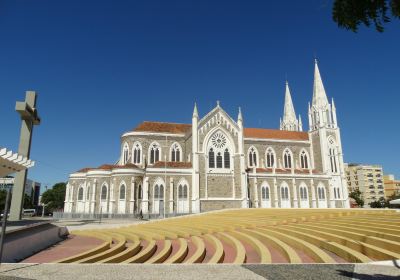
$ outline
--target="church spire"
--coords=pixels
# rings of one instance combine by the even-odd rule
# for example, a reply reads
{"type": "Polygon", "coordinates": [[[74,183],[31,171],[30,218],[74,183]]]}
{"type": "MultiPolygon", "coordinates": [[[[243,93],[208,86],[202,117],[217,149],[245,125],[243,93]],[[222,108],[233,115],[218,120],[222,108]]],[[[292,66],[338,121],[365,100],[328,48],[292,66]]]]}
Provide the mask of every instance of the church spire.
{"type": "Polygon", "coordinates": [[[328,101],[327,97],[322,80],[319,69],[317,60],[315,59],[314,79],[313,92],[312,105],[316,107],[317,108],[324,108],[328,105],[328,101]]]}
{"type": "Polygon", "coordinates": [[[283,119],[281,122],[281,130],[285,130],[298,131],[299,129],[299,125],[294,108],[292,99],[288,83],[286,80],[285,97],[284,108],[283,119]]]}
{"type": "Polygon", "coordinates": [[[193,114],[192,118],[198,118],[198,111],[196,102],[195,101],[193,112],[193,114]]]}

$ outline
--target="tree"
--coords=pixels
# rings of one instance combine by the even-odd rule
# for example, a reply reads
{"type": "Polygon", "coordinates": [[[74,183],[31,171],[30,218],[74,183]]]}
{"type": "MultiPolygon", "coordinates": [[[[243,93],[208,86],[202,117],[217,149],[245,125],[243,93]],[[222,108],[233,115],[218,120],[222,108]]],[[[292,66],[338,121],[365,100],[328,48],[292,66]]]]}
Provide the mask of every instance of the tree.
{"type": "Polygon", "coordinates": [[[359,207],[363,207],[364,205],[364,200],[362,198],[360,190],[356,189],[358,190],[352,191],[349,195],[349,197],[354,199],[359,207]]]}
{"type": "Polygon", "coordinates": [[[400,19],[400,0],[335,0],[333,6],[333,20],[337,23],[340,28],[344,28],[353,32],[357,32],[360,24],[364,24],[365,26],[370,27],[372,23],[378,32],[383,32],[384,28],[383,25],[391,21],[391,19],[388,15],[388,10],[390,10],[393,18],[400,19]]]}
{"type": "Polygon", "coordinates": [[[41,199],[41,202],[46,205],[46,209],[50,212],[61,209],[64,207],[64,203],[66,188],[66,183],[62,182],[56,184],[50,189],[44,192],[41,199]]]}
{"type": "Polygon", "coordinates": [[[379,198],[379,200],[374,201],[370,203],[369,204],[371,208],[382,208],[389,207],[389,200],[387,200],[383,197],[379,198]]]}
{"type": "MultiPolygon", "coordinates": [[[[24,201],[23,208],[26,209],[30,209],[34,208],[31,197],[26,194],[24,194],[24,201]]],[[[7,190],[2,189],[1,191],[0,189],[0,206],[1,212],[5,207],[5,202],[7,194],[7,190]]],[[[11,203],[12,194],[11,192],[9,203],[11,203]]]]}

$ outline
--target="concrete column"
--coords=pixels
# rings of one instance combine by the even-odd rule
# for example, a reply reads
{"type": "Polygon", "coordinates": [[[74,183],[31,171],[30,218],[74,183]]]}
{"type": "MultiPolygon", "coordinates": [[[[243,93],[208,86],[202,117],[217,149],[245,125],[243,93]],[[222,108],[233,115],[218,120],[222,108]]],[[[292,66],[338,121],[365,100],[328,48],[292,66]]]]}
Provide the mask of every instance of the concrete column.
{"type": "Polygon", "coordinates": [[[258,194],[258,189],[257,178],[254,178],[254,202],[255,208],[259,208],[259,204],[258,206],[259,203],[258,194]]]}
{"type": "Polygon", "coordinates": [[[170,178],[169,183],[169,188],[170,192],[169,193],[169,212],[170,214],[174,213],[174,182],[173,178],[170,178]]]}
{"type": "Polygon", "coordinates": [[[135,179],[133,176],[131,179],[131,188],[130,201],[130,205],[129,203],[130,208],[129,212],[130,214],[134,214],[134,206],[135,202],[134,195],[136,190],[136,186],[135,179]]]}
{"type": "Polygon", "coordinates": [[[70,186],[68,182],[66,186],[66,191],[64,203],[64,211],[65,213],[69,213],[69,198],[70,186]]]}
{"type": "Polygon", "coordinates": [[[115,188],[115,178],[113,178],[112,180],[111,178],[110,187],[110,198],[109,209],[109,213],[112,214],[114,213],[115,201],[115,194],[114,196],[115,188]]]}
{"type": "MultiPolygon", "coordinates": [[[[37,112],[36,107],[37,94],[33,91],[27,91],[26,93],[25,102],[16,102],[16,110],[20,115],[22,124],[21,125],[19,146],[18,150],[18,154],[29,158],[30,154],[33,126],[40,124],[40,119],[37,112]]],[[[25,185],[27,177],[27,169],[25,169],[16,173],[14,184],[12,192],[12,199],[11,203],[9,221],[16,221],[21,220],[25,189],[25,185]]]]}
{"type": "Polygon", "coordinates": [[[293,208],[298,208],[299,206],[297,192],[296,180],[294,179],[292,179],[293,196],[293,208]]]}
{"type": "MultiPolygon", "coordinates": [[[[97,179],[94,179],[93,182],[92,192],[91,207],[91,211],[94,215],[95,213],[96,201],[97,185],[97,179]]],[[[102,200],[99,200],[99,204],[100,206],[100,201],[102,200]]]]}
{"type": "Polygon", "coordinates": [[[70,194],[71,195],[70,198],[70,213],[73,213],[77,211],[74,211],[74,203],[75,205],[74,196],[74,185],[71,185],[70,194]]]}
{"type": "Polygon", "coordinates": [[[329,188],[328,186],[329,192],[329,208],[337,208],[335,207],[334,190],[334,185],[333,187],[331,180],[329,183],[329,188]]]}
{"type": "Polygon", "coordinates": [[[274,206],[275,208],[279,208],[279,195],[278,191],[277,180],[275,176],[273,179],[274,196],[274,206]]]}
{"type": "Polygon", "coordinates": [[[142,207],[142,213],[144,214],[148,214],[149,212],[149,178],[147,177],[145,177],[143,184],[143,192],[142,207]]]}
{"type": "Polygon", "coordinates": [[[312,178],[311,181],[311,193],[312,197],[311,206],[313,208],[317,208],[316,197],[316,193],[314,184],[314,180],[312,178]]]}

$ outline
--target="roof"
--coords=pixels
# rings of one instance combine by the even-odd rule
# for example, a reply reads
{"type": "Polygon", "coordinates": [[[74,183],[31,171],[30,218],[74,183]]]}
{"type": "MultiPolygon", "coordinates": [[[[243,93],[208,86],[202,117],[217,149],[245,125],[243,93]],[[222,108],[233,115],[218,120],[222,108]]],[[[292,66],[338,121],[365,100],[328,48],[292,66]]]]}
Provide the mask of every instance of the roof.
{"type": "MultiPolygon", "coordinates": [[[[308,132],[301,132],[281,130],[274,129],[254,128],[244,128],[244,134],[245,138],[275,139],[292,140],[309,140],[308,132]]],[[[192,125],[190,124],[159,122],[158,122],[144,121],[132,130],[135,132],[156,132],[165,133],[180,134],[184,134],[191,130],[192,125]]]]}
{"type": "Polygon", "coordinates": [[[164,167],[171,168],[192,168],[192,164],[189,162],[172,162],[158,161],[152,166],[155,168],[166,168],[164,167]]]}
{"type": "Polygon", "coordinates": [[[156,122],[144,121],[135,128],[134,127],[133,131],[138,132],[158,132],[167,133],[180,134],[188,132],[191,129],[192,125],[190,124],[172,123],[160,122],[156,122]]]}
{"type": "Polygon", "coordinates": [[[86,167],[79,170],[75,173],[85,173],[92,170],[104,170],[121,169],[137,168],[139,167],[134,164],[131,164],[129,163],[125,165],[118,165],[104,164],[98,167],[93,168],[89,167],[86,167]]]}
{"type": "Polygon", "coordinates": [[[307,132],[286,131],[286,130],[265,129],[259,128],[244,128],[244,137],[247,138],[273,139],[294,140],[309,140],[309,136],[307,132]]]}

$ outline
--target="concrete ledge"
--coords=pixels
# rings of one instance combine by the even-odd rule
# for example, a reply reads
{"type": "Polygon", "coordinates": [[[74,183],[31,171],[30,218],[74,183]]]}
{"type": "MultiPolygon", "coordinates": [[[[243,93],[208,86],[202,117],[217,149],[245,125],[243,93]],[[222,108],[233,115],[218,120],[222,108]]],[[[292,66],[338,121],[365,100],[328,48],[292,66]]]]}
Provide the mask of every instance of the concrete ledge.
{"type": "Polygon", "coordinates": [[[48,222],[41,222],[35,223],[13,229],[8,230],[5,236],[4,250],[3,257],[3,262],[11,263],[20,261],[65,239],[68,234],[68,230],[64,227],[59,227],[48,222]]]}

